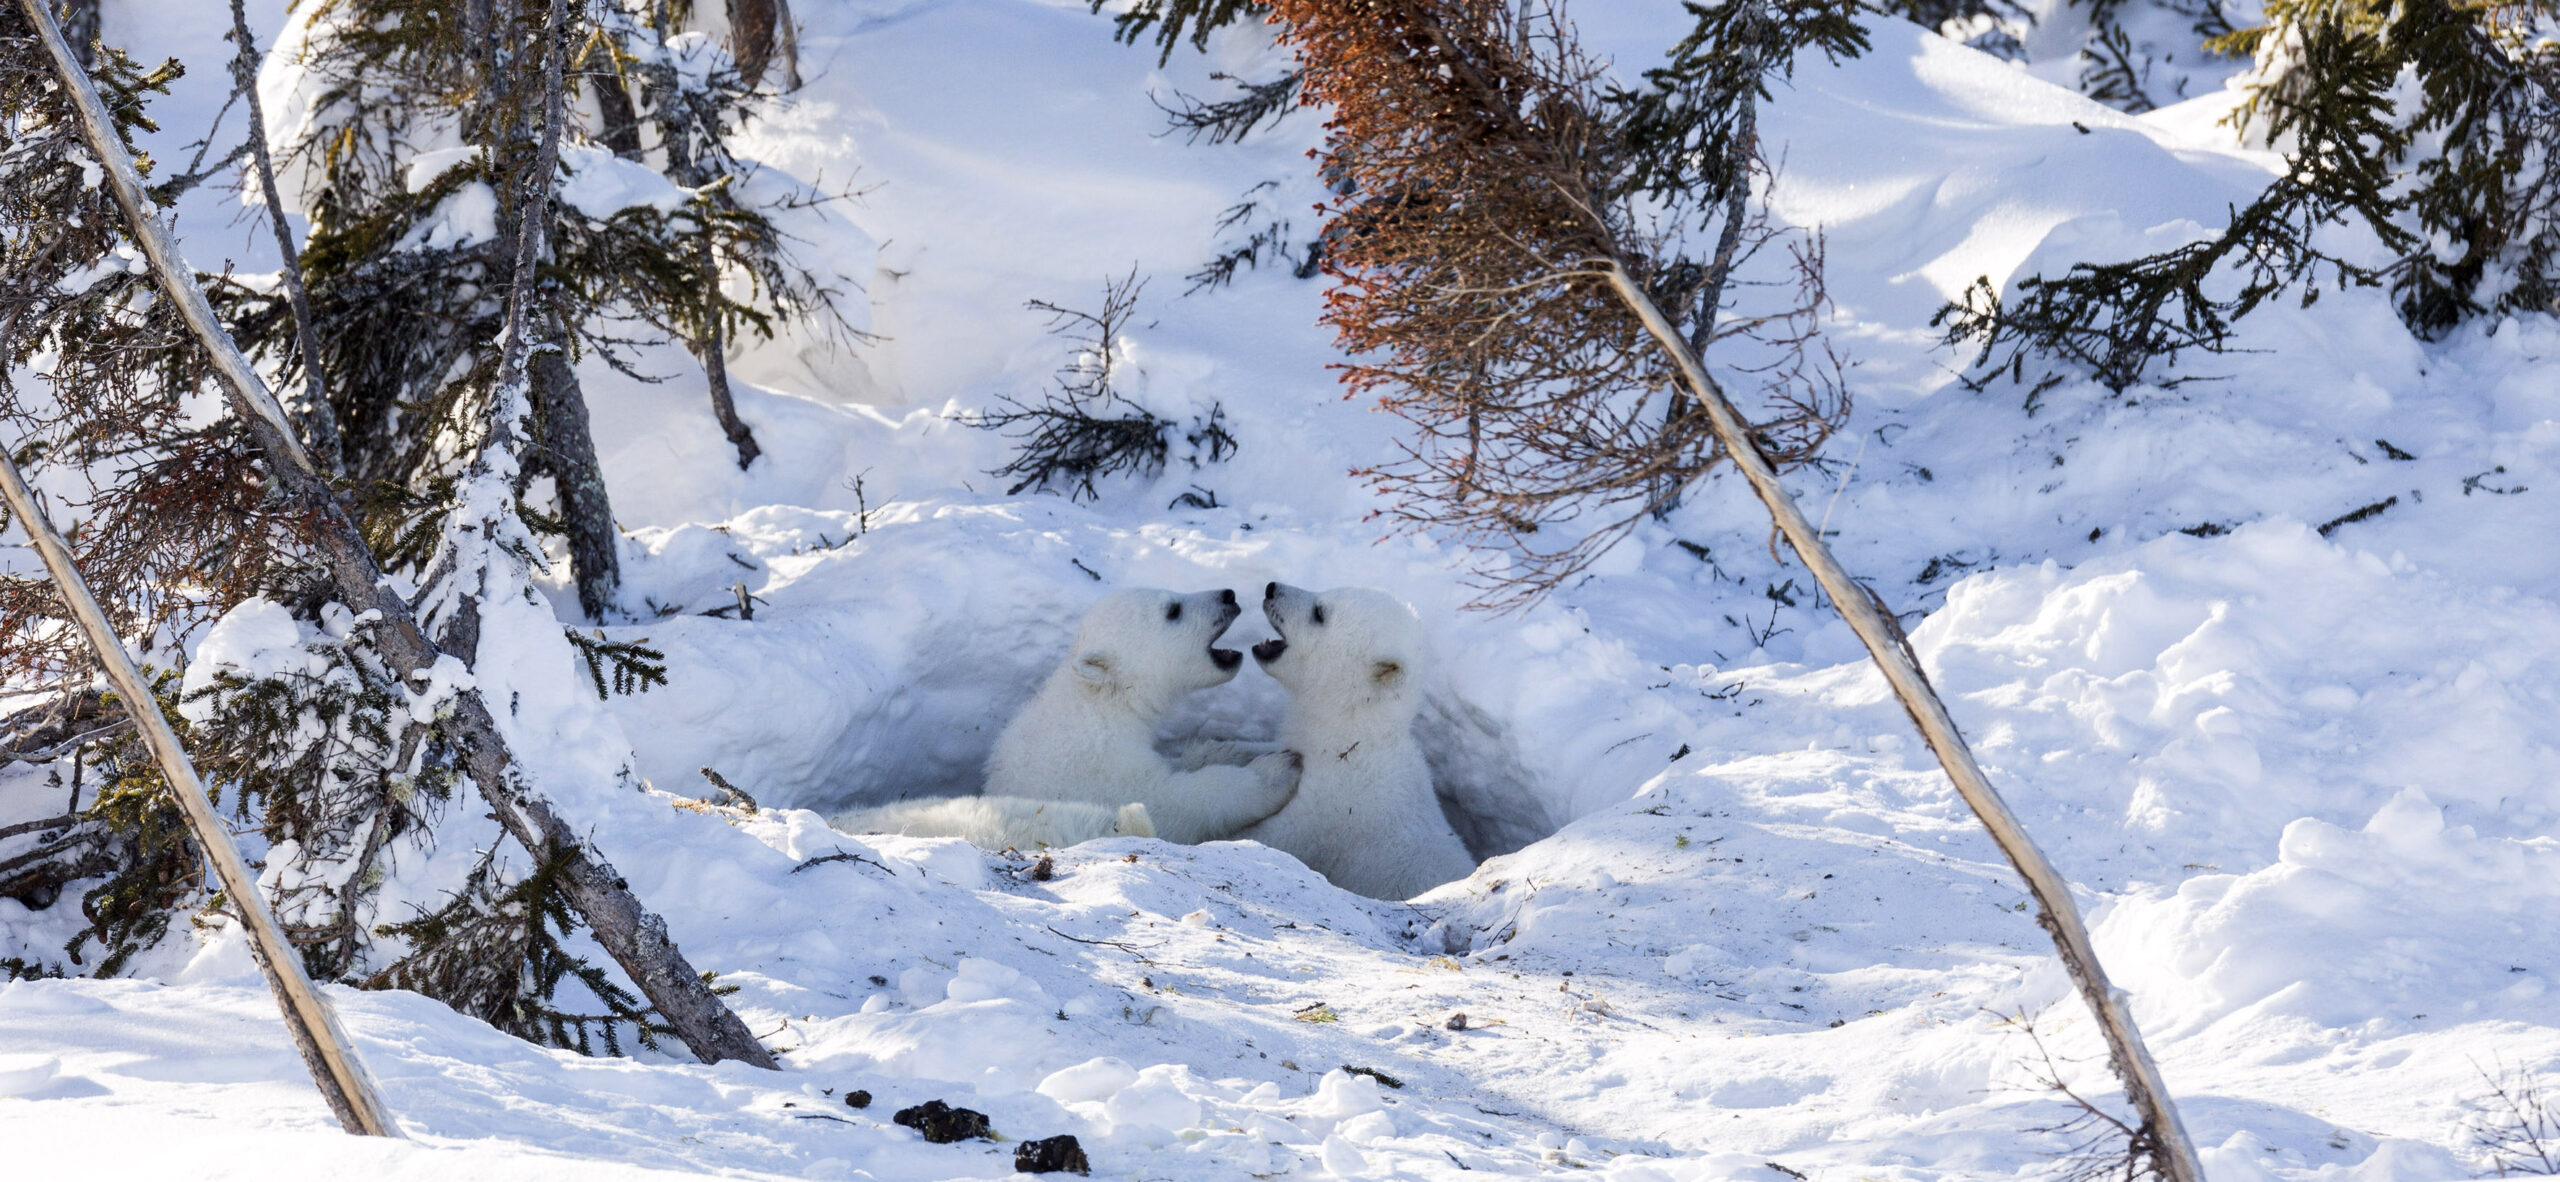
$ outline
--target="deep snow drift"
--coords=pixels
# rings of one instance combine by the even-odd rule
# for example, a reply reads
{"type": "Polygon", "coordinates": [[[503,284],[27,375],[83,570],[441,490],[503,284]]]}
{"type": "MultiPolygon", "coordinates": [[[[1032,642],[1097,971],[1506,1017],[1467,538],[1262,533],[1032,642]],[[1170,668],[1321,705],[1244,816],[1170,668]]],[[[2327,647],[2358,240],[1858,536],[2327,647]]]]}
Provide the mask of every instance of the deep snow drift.
{"type": "MultiPolygon", "coordinates": [[[[748,138],[751,155],[796,176],[864,189],[804,234],[861,280],[873,341],[846,349],[789,340],[743,356],[741,408],[769,453],[740,475],[695,388],[587,375],[641,621],[607,629],[667,649],[672,685],[598,706],[558,641],[529,636],[482,684],[521,690],[546,789],[583,823],[789,1068],[582,1059],[509,1040],[411,994],[334,992],[413,1145],[364,1144],[331,1131],[232,932],[182,933],[132,979],[0,985],[0,1098],[11,1161],[133,1173],[639,1177],[661,1170],[821,1178],[1003,1175],[1008,1146],[926,1146],[886,1114],[933,1096],[988,1112],[1008,1139],[1076,1132],[1109,1177],[1449,1177],[1591,1166],[1617,1178],[1972,1178],[2049,1172],[2067,1107],[2038,1085],[2035,1047],[2005,1019],[2029,1013],[2075,1088],[2109,1092],[2094,1040],[2016,886],[1802,573],[1772,559],[1757,506],[1720,480],[1550,601],[1517,617],[1463,612],[1471,554],[1378,532],[1350,468],[1383,455],[1396,422],[1336,397],[1314,284],[1269,268],[1185,298],[1180,277],[1212,253],[1217,213],[1264,179],[1303,209],[1309,113],[1234,148],[1164,139],[1151,95],[1277,64],[1247,32],[1157,70],[1076,0],[801,0],[807,92],[748,138]],[[1069,621],[1109,586],[1252,587],[1386,587],[1421,611],[1443,671],[1422,731],[1484,868],[1409,905],[1355,899],[1261,847],[1105,840],[1059,854],[1052,881],[955,842],[843,837],[808,810],[968,789],[993,735],[1065,647],[1069,621]],[[1001,493],[1002,439],[959,425],[956,411],[1036,389],[1063,356],[1024,299],[1078,303],[1130,268],[1154,279],[1131,350],[1140,401],[1176,420],[1223,406],[1240,454],[1087,504],[1001,493]],[[673,807],[709,764],[765,801],[755,817],[673,807]],[[760,601],[753,621],[706,617],[741,581],[760,601]]],[[[2560,969],[2560,723],[2557,328],[2510,322],[2422,346],[2371,292],[2259,312],[2238,355],[2200,360],[2177,390],[1965,391],[1926,319],[1969,282],[2161,247],[2211,227],[2271,169],[2213,130],[2225,97],[2132,119],[1909,26],[1878,21],[1872,53],[1836,68],[1806,61],[1767,119],[1784,156],[1779,212],[1825,233],[1858,407],[1829,472],[1797,477],[1849,565],[1895,604],[1995,781],[2074,883],[2217,1180],[2465,1177],[2482,1074],[2560,1061],[2549,981],[2560,969]]],[[[109,0],[109,38],[198,63],[163,124],[190,137],[220,99],[214,17],[109,0]]],[[[1683,28],[1676,3],[1611,0],[1580,13],[1591,41],[1639,67],[1683,28]]],[[[1269,735],[1284,698],[1254,670],[1193,702],[1174,731],[1269,735]]],[[[210,196],[184,212],[198,264],[271,265],[210,196]]],[[[0,951],[53,954],[71,921],[0,901],[0,951]]]]}

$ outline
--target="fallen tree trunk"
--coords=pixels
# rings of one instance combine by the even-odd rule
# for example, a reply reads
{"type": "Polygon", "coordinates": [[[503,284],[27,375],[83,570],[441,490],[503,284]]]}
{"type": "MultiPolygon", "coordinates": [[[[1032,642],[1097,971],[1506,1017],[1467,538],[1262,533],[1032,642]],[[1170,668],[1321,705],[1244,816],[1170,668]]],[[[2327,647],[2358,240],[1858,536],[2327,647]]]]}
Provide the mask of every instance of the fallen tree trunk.
{"type": "MultiPolygon", "coordinates": [[[[90,78],[69,54],[43,0],[19,0],[81,114],[83,133],[165,293],[177,303],[220,377],[226,398],[263,458],[276,497],[311,521],[313,546],[340,599],[351,609],[381,613],[381,654],[403,680],[432,668],[443,655],[426,637],[410,605],[395,593],[344,505],[316,471],[276,399],[216,317],[166,225],[160,220],[90,78]]],[[[466,688],[457,699],[451,724],[463,766],[510,835],[538,859],[560,858],[571,902],[602,945],[695,1055],[705,1063],[733,1059],[772,1069],[776,1061],[677,950],[661,918],[644,907],[613,868],[523,775],[478,690],[466,688]]]]}
{"type": "Polygon", "coordinates": [[[357,1135],[401,1136],[328,1003],[309,981],[180,743],[157,708],[157,700],[74,564],[68,545],[54,529],[5,452],[0,452],[0,494],[29,536],[112,685],[123,698],[199,847],[203,849],[230,904],[250,935],[250,947],[316,1086],[346,1131],[357,1135]]]}
{"type": "Polygon", "coordinates": [[[1928,680],[1897,619],[1842,567],[1784,487],[1741,416],[1664,313],[1623,268],[1610,261],[1605,274],[1613,290],[1677,366],[1690,392],[1706,411],[1716,439],[1762,501],[1780,531],[1861,641],[1961,796],[2023,879],[2038,907],[2037,920],[2053,940],[2064,967],[2104,1032],[2113,1073],[2119,1078],[2151,1144],[2135,1146],[2171,1182],[2203,1182],[2204,1175],[2157,1068],[2130,1015],[2126,995],[2107,979],[2069,886],[2025,830],[1979,766],[1944,703],[1928,680]]]}

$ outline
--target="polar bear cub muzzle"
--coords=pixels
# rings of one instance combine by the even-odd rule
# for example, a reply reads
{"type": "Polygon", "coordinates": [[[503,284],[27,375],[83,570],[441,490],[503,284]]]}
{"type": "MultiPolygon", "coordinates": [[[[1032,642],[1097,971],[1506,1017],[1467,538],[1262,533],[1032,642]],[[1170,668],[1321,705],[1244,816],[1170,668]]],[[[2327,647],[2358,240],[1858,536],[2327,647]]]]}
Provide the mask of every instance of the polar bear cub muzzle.
{"type": "Polygon", "coordinates": [[[1135,677],[1141,668],[1152,672],[1147,680],[1169,676],[1169,688],[1181,693],[1229,682],[1241,666],[1243,654],[1215,643],[1243,611],[1232,589],[1185,593],[1129,588],[1106,597],[1088,614],[1079,634],[1074,669],[1085,681],[1099,685],[1135,677]]]}
{"type": "Polygon", "coordinates": [[[1411,610],[1384,592],[1350,587],[1321,593],[1271,581],[1265,587],[1262,610],[1277,636],[1250,647],[1258,665],[1296,695],[1318,683],[1337,696],[1350,686],[1366,685],[1373,691],[1410,684],[1404,674],[1420,635],[1411,610]],[[1293,650],[1292,636],[1304,641],[1293,650]],[[1352,668],[1365,660],[1369,668],[1352,668]]]}

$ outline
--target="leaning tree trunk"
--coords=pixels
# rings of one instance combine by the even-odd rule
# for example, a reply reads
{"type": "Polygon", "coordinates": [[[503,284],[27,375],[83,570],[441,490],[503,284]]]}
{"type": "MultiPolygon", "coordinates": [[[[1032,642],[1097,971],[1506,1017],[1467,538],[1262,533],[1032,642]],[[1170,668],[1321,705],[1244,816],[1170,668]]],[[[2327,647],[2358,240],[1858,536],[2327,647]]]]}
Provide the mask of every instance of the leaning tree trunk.
{"type": "Polygon", "coordinates": [[[1605,273],[1613,289],[1678,368],[1690,392],[1706,410],[1714,435],[1769,511],[1773,521],[1865,647],[1967,804],[2023,879],[2038,906],[2037,920],[2053,939],[2063,965],[2096,1019],[2108,1045],[2111,1064],[2152,1143],[2135,1147],[2137,1154],[2147,1154],[2170,1182],[2203,1182],[2203,1173],[2158,1069],[2131,1018],[2126,995],[2108,980],[2067,883],[2028,834],[1977,763],[1941,698],[1928,680],[1897,619],[1842,567],[1782,484],[1742,418],[1659,307],[1623,269],[1611,261],[1605,273]]]}
{"type": "MultiPolygon", "coordinates": [[[[403,681],[429,671],[443,654],[429,642],[410,606],[393,588],[350,515],[315,469],[272,394],[218,319],[154,206],[88,75],[77,66],[40,0],[18,0],[40,32],[81,114],[82,130],[158,280],[206,350],[232,410],[263,457],[275,497],[312,523],[311,542],[337,593],[352,609],[378,612],[387,626],[380,632],[381,655],[403,681]]],[[[676,948],[662,919],[643,906],[620,875],[524,776],[478,690],[460,694],[451,721],[464,771],[493,806],[498,823],[537,859],[560,859],[569,900],[602,945],[695,1055],[705,1063],[733,1059],[772,1069],[777,1063],[676,948]]],[[[550,124],[557,130],[559,103],[553,98],[550,124]]]]}
{"type": "MultiPolygon", "coordinates": [[[[559,348],[545,348],[532,358],[531,375],[543,470],[551,474],[570,549],[571,568],[581,609],[590,621],[604,622],[614,606],[619,579],[618,533],[593,440],[590,419],[574,366],[559,348]]],[[[561,340],[566,328],[554,322],[552,341],[561,340]]]]}

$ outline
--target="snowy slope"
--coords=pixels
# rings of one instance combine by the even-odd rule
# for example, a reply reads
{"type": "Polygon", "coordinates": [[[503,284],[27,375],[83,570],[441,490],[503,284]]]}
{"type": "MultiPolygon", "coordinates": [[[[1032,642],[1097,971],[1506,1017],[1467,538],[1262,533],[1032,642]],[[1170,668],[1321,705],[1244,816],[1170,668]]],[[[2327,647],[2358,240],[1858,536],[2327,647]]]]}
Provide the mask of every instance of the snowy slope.
{"type": "MultiPolygon", "coordinates": [[[[1274,65],[1246,32],[1158,69],[1075,0],[801,0],[807,92],[747,145],[774,168],[865,190],[803,236],[859,273],[874,341],[840,351],[781,341],[739,359],[767,461],[740,475],[693,387],[588,379],[630,563],[630,605],[673,613],[607,629],[667,649],[674,683],[599,710],[549,654],[505,675],[539,690],[525,733],[558,739],[546,782],[790,1065],[786,1072],[571,1057],[518,1044],[407,994],[337,994],[414,1146],[361,1145],[330,1133],[230,932],[176,940],[141,980],[0,985],[0,1097],[0,1135],[38,1160],[89,1161],[107,1137],[219,1178],[298,1168],[500,1176],[1001,1176],[1008,1147],[927,1147],[885,1115],[932,1096],[986,1111],[1010,1139],[1074,1131],[1115,1178],[1524,1175],[1580,1165],[1633,1178],[1960,1178],[2048,1173],[2068,1109],[2037,1084],[2035,1048],[2004,1016],[2031,1013],[2074,1088],[2110,1091],[2092,1036],[2010,878],[1840,627],[1769,552],[1756,505],[1719,480],[1551,601],[1516,617],[1463,612],[1471,554],[1378,532],[1348,468],[1381,455],[1395,422],[1335,397],[1315,285],[1269,270],[1185,299],[1180,276],[1211,253],[1217,212],[1266,178],[1302,208],[1308,114],[1235,148],[1166,140],[1148,94],[1274,65]],[[1085,603],[1115,584],[1250,588],[1271,580],[1389,587],[1431,623],[1443,671],[1427,738],[1472,838],[1503,857],[1409,906],[1353,899],[1258,846],[1108,841],[1061,853],[1054,881],[953,843],[842,837],[800,809],[960,790],[1085,603]],[[1025,299],[1077,304],[1132,267],[1154,279],[1132,348],[1142,402],[1176,418],[1222,404],[1244,446],[1237,458],[1083,504],[999,494],[1003,444],[953,415],[1038,386],[1063,355],[1025,299]],[[752,818],[672,807],[708,764],[775,806],[752,818]],[[703,617],[741,581],[763,600],[753,622],[703,617]],[[614,781],[625,746],[654,795],[614,781]],[[1195,485],[1222,507],[1167,509],[1195,485]]],[[[2465,1177],[2482,1072],[2560,1062],[2552,1003],[2560,570],[2551,548],[2560,330],[2522,322],[2422,346],[2371,292],[2260,312],[2239,355],[2196,360],[2175,390],[1965,391],[1926,320],[1969,281],[2166,246],[2211,228],[2271,167],[2211,135],[2211,103],[2132,119],[1919,31],[1884,21],[1863,60],[1802,66],[1768,121],[1785,150],[1780,213],[1825,232],[1859,407],[1828,474],[1798,477],[1848,563],[1895,603],[1995,780],[2077,886],[2217,1180],[2465,1177]]],[[[1676,3],[1608,0],[1581,13],[1589,37],[1637,65],[1683,25],[1676,3]]],[[[1175,729],[1267,734],[1282,695],[1254,670],[1194,703],[1175,729]]],[[[189,36],[111,4],[110,32],[169,53],[189,36]]],[[[40,950],[61,924],[0,901],[0,932],[40,950]]],[[[224,214],[189,211],[199,255],[231,253],[224,214]]]]}

